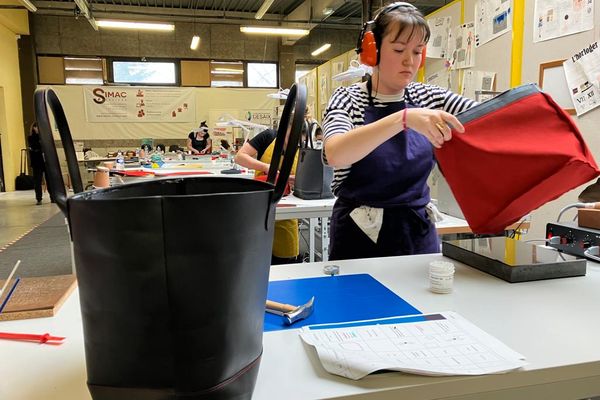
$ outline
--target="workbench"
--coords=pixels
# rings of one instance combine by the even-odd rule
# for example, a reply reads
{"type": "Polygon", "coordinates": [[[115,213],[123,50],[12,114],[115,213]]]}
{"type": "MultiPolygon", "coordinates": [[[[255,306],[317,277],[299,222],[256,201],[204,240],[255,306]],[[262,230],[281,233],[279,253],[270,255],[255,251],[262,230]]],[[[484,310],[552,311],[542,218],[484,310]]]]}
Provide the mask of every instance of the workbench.
{"type": "MultiPolygon", "coordinates": [[[[600,265],[588,261],[588,276],[511,284],[457,262],[453,294],[434,294],[428,290],[428,265],[430,261],[445,259],[442,254],[338,261],[342,274],[368,273],[424,313],[453,310],[526,357],[529,364],[521,370],[503,374],[476,376],[430,377],[391,372],[375,374],[356,381],[329,374],[322,367],[313,348],[302,343],[296,329],[264,333],[264,351],[253,400],[270,400],[274,399],[301,400],[343,398],[362,399],[401,399],[422,400],[429,399],[500,400],[531,399],[558,400],[581,399],[600,394],[600,348],[598,344],[600,291],[600,265]]],[[[29,333],[48,333],[67,337],[61,347],[3,340],[0,346],[0,377],[0,398],[14,400],[90,400],[86,384],[83,338],[78,296],[75,292],[54,318],[0,322],[1,331],[29,333]]],[[[320,276],[325,262],[272,266],[270,280],[320,276]]]]}

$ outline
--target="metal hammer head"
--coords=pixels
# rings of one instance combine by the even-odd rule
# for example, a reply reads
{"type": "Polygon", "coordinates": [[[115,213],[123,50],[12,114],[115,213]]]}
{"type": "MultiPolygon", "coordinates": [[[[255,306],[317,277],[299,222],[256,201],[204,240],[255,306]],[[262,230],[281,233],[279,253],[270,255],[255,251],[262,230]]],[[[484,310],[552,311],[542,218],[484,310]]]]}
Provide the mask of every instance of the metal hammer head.
{"type": "Polygon", "coordinates": [[[313,310],[314,300],[314,295],[306,304],[299,306],[294,310],[283,314],[284,320],[286,324],[290,325],[298,321],[306,318],[312,314],[313,310]]]}

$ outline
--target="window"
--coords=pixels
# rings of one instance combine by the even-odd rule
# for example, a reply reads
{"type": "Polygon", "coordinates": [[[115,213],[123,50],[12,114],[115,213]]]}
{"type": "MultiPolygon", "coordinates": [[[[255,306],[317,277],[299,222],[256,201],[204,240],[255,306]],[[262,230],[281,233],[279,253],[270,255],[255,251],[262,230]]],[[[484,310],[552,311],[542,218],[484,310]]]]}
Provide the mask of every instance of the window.
{"type": "Polygon", "coordinates": [[[103,63],[103,59],[99,58],[69,57],[64,57],[65,83],[68,84],[83,84],[102,85],[104,81],[103,63]]]}
{"type": "Polygon", "coordinates": [[[240,61],[214,61],[213,59],[210,63],[211,87],[244,87],[244,64],[240,61]]]}
{"type": "Polygon", "coordinates": [[[316,68],[317,68],[318,64],[296,64],[295,79],[296,83],[303,76],[305,75],[312,70],[316,68]]]}
{"type": "Polygon", "coordinates": [[[247,77],[248,87],[257,87],[276,88],[278,87],[277,70],[277,64],[273,63],[257,63],[247,62],[247,77]]]}
{"type": "Polygon", "coordinates": [[[159,62],[157,61],[112,61],[113,83],[150,84],[154,84],[173,85],[177,84],[176,66],[174,61],[169,61],[159,62]]]}

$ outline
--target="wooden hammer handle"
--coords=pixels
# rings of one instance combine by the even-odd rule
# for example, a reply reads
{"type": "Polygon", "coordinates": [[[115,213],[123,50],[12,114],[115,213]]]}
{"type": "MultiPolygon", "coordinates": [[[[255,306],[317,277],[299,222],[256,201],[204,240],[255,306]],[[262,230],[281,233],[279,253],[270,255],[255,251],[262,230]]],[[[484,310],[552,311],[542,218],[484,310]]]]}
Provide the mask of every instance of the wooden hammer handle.
{"type": "Polygon", "coordinates": [[[289,312],[291,312],[297,309],[298,307],[293,305],[281,303],[269,300],[266,300],[266,308],[269,309],[279,311],[284,313],[289,312]]]}

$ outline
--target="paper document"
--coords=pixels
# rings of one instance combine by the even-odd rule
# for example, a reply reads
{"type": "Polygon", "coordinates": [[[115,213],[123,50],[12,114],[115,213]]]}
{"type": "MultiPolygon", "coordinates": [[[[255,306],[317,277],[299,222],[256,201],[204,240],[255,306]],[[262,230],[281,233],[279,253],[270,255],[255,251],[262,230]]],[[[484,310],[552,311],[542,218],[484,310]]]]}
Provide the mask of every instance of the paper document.
{"type": "Polygon", "coordinates": [[[477,375],[506,372],[526,365],[525,358],[454,312],[407,316],[347,323],[305,326],[301,329],[300,334],[303,340],[316,348],[321,363],[328,372],[356,380],[360,379],[373,372],[381,370],[393,370],[416,374],[436,376],[441,375],[477,375]]]}

